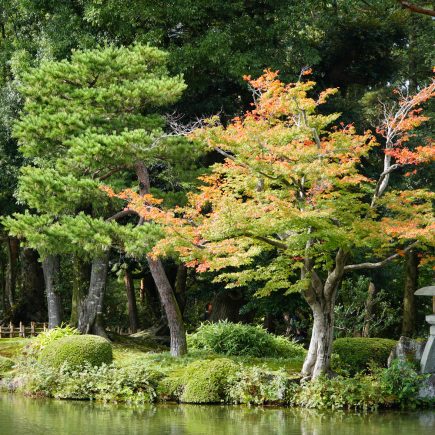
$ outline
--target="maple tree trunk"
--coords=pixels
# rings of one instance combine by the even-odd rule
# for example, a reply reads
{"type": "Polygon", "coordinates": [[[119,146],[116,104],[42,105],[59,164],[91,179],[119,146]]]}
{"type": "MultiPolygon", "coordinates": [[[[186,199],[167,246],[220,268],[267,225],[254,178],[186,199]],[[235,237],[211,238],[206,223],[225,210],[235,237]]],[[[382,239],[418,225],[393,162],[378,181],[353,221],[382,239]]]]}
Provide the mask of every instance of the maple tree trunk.
{"type": "Polygon", "coordinates": [[[170,351],[172,356],[181,356],[187,353],[187,347],[186,334],[183,319],[176,299],[174,293],[162,264],[160,260],[147,255],[147,260],[151,273],[156,285],[167,319],[170,332],[170,351]]]}
{"type": "Polygon", "coordinates": [[[44,301],[44,275],[38,254],[35,250],[28,248],[22,249],[20,254],[21,270],[21,276],[23,316],[18,320],[27,321],[44,321],[46,314],[46,309],[44,301]]]}
{"type": "Polygon", "coordinates": [[[181,312],[183,315],[186,304],[186,297],[187,275],[187,268],[184,264],[180,264],[177,268],[176,278],[174,287],[175,291],[175,295],[181,312]]]}
{"type": "Polygon", "coordinates": [[[130,271],[126,270],[124,280],[127,295],[128,303],[128,308],[130,328],[131,333],[137,332],[138,328],[138,317],[136,299],[134,284],[134,280],[130,271]]]}
{"type": "Polygon", "coordinates": [[[365,305],[365,310],[364,323],[362,333],[362,337],[369,337],[370,335],[370,327],[371,321],[373,317],[374,299],[376,292],[376,288],[372,281],[371,283],[370,281],[369,285],[367,297],[365,305]]]}
{"type": "Polygon", "coordinates": [[[73,261],[73,278],[71,306],[70,325],[77,328],[79,315],[80,307],[86,295],[89,286],[91,273],[91,264],[83,260],[77,256],[74,256],[73,261]]]}
{"type": "Polygon", "coordinates": [[[310,304],[313,314],[313,324],[312,333],[308,353],[303,366],[302,372],[303,376],[314,379],[321,375],[330,373],[330,362],[332,351],[334,320],[334,304],[330,301],[324,301],[322,304],[310,304]]]}
{"type": "Polygon", "coordinates": [[[104,327],[102,313],[103,301],[107,278],[108,264],[108,252],[100,257],[93,259],[91,269],[91,275],[88,294],[81,304],[80,309],[78,323],[78,330],[84,334],[95,334],[107,338],[104,327]]]}
{"type": "Polygon", "coordinates": [[[311,275],[310,283],[307,290],[304,292],[304,296],[312,311],[313,315],[313,325],[311,338],[308,352],[302,368],[302,375],[307,379],[314,379],[322,375],[331,375],[330,365],[333,341],[334,323],[334,312],[337,290],[341,282],[347,257],[347,253],[340,248],[336,255],[334,269],[328,273],[326,280],[322,281],[313,268],[314,261],[306,259],[302,278],[308,271],[311,275]]]}
{"type": "Polygon", "coordinates": [[[405,271],[406,271],[403,302],[402,335],[409,337],[412,337],[415,331],[415,298],[414,294],[418,287],[418,267],[419,261],[417,253],[415,250],[411,250],[405,253],[405,271]]]}
{"type": "Polygon", "coordinates": [[[45,283],[45,288],[47,301],[48,317],[48,327],[51,329],[60,325],[62,321],[62,306],[60,292],[60,259],[58,255],[49,255],[43,260],[42,264],[45,283]]]}
{"type": "Polygon", "coordinates": [[[13,237],[7,237],[7,251],[8,261],[6,271],[5,288],[5,292],[6,300],[10,308],[14,307],[15,301],[15,295],[17,279],[17,275],[19,252],[19,240],[13,237]]]}

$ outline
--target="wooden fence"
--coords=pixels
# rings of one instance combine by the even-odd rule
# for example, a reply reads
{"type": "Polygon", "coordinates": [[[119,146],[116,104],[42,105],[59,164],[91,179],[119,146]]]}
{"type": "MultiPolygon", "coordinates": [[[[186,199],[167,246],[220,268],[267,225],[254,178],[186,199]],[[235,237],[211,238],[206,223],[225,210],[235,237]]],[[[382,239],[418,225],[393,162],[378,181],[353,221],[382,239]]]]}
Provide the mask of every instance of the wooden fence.
{"type": "Polygon", "coordinates": [[[29,326],[25,326],[21,321],[18,326],[14,326],[11,321],[8,326],[0,326],[0,339],[4,338],[25,337],[32,337],[37,335],[42,332],[47,330],[47,323],[41,323],[31,322],[29,326]]]}

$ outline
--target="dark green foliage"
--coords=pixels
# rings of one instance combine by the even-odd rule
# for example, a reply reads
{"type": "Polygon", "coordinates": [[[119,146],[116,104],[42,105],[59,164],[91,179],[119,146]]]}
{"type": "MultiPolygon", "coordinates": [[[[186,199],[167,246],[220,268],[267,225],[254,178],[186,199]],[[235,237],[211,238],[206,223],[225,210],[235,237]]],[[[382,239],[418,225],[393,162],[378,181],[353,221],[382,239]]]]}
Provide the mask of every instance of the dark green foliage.
{"type": "Polygon", "coordinates": [[[45,365],[55,368],[60,368],[64,363],[70,367],[75,368],[88,363],[92,366],[98,367],[105,363],[109,365],[112,361],[112,346],[106,339],[92,335],[73,335],[49,343],[42,351],[39,357],[39,361],[45,365]]]}
{"type": "Polygon", "coordinates": [[[396,344],[395,340],[379,338],[340,338],[335,340],[333,346],[333,352],[339,356],[339,360],[340,368],[349,371],[350,374],[354,374],[368,369],[371,364],[374,364],[380,367],[386,367],[388,357],[391,351],[396,344]]]}
{"type": "Polygon", "coordinates": [[[237,324],[225,321],[214,323],[205,323],[200,326],[196,332],[188,337],[189,346],[194,349],[202,349],[224,355],[233,356],[272,357],[299,358],[304,357],[305,352],[302,346],[289,340],[284,337],[272,335],[262,328],[258,326],[243,324],[237,324]]]}
{"type": "Polygon", "coordinates": [[[0,376],[5,373],[9,371],[13,368],[14,365],[14,361],[11,359],[0,355],[0,376]]]}
{"type": "Polygon", "coordinates": [[[221,358],[219,359],[198,361],[193,363],[186,367],[183,377],[183,391],[180,397],[180,401],[184,403],[215,403],[224,402],[227,397],[227,391],[233,377],[238,369],[238,365],[229,359],[221,358]]]}
{"type": "Polygon", "coordinates": [[[397,360],[394,360],[390,367],[382,372],[380,377],[384,392],[388,395],[393,396],[394,400],[402,406],[415,404],[418,400],[417,398],[420,387],[425,376],[417,373],[413,364],[409,362],[397,360]]]}

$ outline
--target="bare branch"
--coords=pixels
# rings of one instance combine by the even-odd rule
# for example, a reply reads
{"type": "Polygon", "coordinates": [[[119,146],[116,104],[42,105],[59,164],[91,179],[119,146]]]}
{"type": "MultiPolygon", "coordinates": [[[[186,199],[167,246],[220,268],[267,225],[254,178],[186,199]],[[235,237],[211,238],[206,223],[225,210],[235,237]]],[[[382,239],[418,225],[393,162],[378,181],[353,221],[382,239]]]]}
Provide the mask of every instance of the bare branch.
{"type": "Polygon", "coordinates": [[[380,268],[391,261],[399,257],[403,254],[414,248],[414,247],[420,242],[416,241],[404,249],[403,249],[401,253],[396,253],[379,262],[369,262],[351,265],[346,265],[344,268],[344,272],[364,269],[373,269],[380,268]]]}
{"type": "Polygon", "coordinates": [[[406,1],[401,0],[397,0],[400,5],[404,8],[409,10],[413,12],[434,17],[435,17],[435,10],[427,9],[406,1]]]}
{"type": "Polygon", "coordinates": [[[137,215],[137,212],[131,209],[126,209],[128,210],[124,210],[120,211],[108,218],[107,217],[107,221],[111,221],[114,220],[116,221],[122,218],[123,217],[130,215],[137,215]]]}

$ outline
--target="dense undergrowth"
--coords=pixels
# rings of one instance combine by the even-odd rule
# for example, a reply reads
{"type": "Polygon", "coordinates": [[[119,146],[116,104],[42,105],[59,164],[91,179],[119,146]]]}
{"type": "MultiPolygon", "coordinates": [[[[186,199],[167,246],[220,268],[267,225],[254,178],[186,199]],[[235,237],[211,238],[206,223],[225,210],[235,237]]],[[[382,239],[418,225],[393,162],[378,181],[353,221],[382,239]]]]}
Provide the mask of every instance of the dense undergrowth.
{"type": "MultiPolygon", "coordinates": [[[[122,338],[121,343],[113,342],[114,361],[108,364],[98,359],[98,364],[90,363],[88,354],[84,354],[81,363],[77,364],[77,356],[73,364],[66,359],[60,366],[56,357],[51,364],[50,357],[41,358],[47,348],[60,346],[66,335],[75,334],[75,330],[64,334],[57,331],[29,340],[23,340],[27,345],[17,344],[15,355],[11,355],[10,346],[0,344],[0,356],[5,348],[14,360],[14,367],[7,359],[8,365],[0,376],[3,388],[34,396],[42,396],[66,399],[80,399],[137,404],[162,401],[173,401],[183,403],[213,403],[265,405],[300,406],[312,408],[353,409],[375,409],[379,407],[404,406],[415,406],[422,403],[417,398],[422,378],[409,363],[397,361],[387,370],[373,360],[367,364],[369,368],[351,377],[344,369],[343,374],[332,378],[320,378],[312,382],[301,383],[299,373],[304,355],[296,345],[294,353],[287,353],[287,357],[272,357],[262,358],[233,350],[229,352],[243,355],[222,355],[200,346],[182,358],[172,358],[168,352],[150,351],[150,342],[144,343],[139,340],[122,338]]],[[[348,367],[344,352],[344,361],[337,357],[340,366],[348,367]]],[[[75,340],[89,341],[89,336],[74,336],[75,340]]]]}

